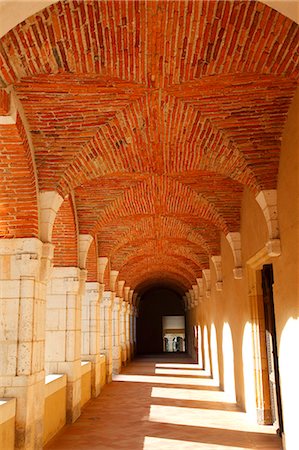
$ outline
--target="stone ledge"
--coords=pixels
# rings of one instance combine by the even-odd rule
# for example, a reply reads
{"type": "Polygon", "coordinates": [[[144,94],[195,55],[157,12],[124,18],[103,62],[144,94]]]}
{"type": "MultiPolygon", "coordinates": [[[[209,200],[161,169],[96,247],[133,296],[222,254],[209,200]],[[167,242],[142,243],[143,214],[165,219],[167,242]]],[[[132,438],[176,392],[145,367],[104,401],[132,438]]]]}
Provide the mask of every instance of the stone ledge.
{"type": "Polygon", "coordinates": [[[91,362],[89,361],[81,361],[81,376],[82,376],[87,373],[91,371],[91,362]]]}
{"type": "Polygon", "coordinates": [[[50,374],[45,377],[45,398],[46,398],[58,391],[66,386],[67,380],[66,374],[50,374]]]}
{"type": "Polygon", "coordinates": [[[14,398],[0,398],[0,424],[2,424],[15,417],[16,411],[16,399],[14,398]]]}

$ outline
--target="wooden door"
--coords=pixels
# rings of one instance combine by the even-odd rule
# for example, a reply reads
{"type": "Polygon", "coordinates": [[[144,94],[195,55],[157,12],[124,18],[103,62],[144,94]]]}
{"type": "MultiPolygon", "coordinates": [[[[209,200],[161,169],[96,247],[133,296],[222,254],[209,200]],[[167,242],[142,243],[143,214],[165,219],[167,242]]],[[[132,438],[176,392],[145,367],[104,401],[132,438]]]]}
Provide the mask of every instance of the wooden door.
{"type": "Polygon", "coordinates": [[[272,418],[274,426],[276,426],[278,435],[281,435],[283,431],[283,423],[281,401],[279,378],[279,366],[277,348],[277,344],[273,295],[273,272],[272,265],[264,265],[262,272],[263,301],[264,303],[265,329],[265,334],[268,366],[270,393],[272,418]]]}

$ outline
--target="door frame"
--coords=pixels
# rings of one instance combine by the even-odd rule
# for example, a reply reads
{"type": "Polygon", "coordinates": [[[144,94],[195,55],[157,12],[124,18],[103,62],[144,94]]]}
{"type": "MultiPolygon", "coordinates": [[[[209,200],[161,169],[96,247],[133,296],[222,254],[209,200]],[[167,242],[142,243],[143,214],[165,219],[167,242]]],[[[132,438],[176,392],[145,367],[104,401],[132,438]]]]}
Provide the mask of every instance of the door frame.
{"type": "Polygon", "coordinates": [[[273,264],[273,257],[269,256],[267,248],[265,247],[247,261],[248,291],[252,330],[253,357],[256,403],[256,407],[257,423],[265,425],[269,425],[273,423],[272,418],[272,414],[270,394],[269,375],[265,334],[264,300],[263,296],[262,279],[262,273],[263,265],[269,264],[273,264]]]}

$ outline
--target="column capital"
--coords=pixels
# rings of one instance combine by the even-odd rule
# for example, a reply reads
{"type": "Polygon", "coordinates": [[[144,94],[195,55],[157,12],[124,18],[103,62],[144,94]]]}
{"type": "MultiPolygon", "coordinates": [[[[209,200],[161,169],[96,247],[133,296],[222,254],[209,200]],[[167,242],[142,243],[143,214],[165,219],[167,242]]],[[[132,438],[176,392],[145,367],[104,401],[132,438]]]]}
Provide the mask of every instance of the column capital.
{"type": "Polygon", "coordinates": [[[113,310],[115,311],[119,311],[120,309],[120,299],[119,297],[115,297],[113,301],[113,310]]]}
{"type": "Polygon", "coordinates": [[[101,293],[100,287],[100,283],[96,282],[86,282],[85,287],[85,297],[87,301],[88,302],[92,304],[93,303],[97,304],[99,301],[101,293]]]}
{"type": "Polygon", "coordinates": [[[103,306],[107,307],[111,307],[112,303],[111,292],[109,291],[105,291],[103,294],[102,302],[100,302],[104,305],[103,306]]]}
{"type": "Polygon", "coordinates": [[[6,258],[0,266],[0,279],[18,279],[21,277],[26,277],[35,278],[42,282],[47,282],[50,277],[52,268],[52,262],[54,250],[53,244],[43,242],[36,238],[14,238],[10,239],[0,239],[0,258],[6,258]]]}

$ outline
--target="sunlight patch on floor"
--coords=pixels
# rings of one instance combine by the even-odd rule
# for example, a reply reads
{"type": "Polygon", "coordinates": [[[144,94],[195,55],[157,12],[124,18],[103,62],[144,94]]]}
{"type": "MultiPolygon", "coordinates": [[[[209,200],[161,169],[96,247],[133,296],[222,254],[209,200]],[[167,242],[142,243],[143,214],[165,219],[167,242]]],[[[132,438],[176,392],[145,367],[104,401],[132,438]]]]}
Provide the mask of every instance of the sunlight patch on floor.
{"type": "Polygon", "coordinates": [[[234,415],[226,411],[218,410],[210,410],[198,408],[172,406],[156,405],[151,405],[150,408],[149,421],[177,425],[185,425],[183,426],[214,428],[233,431],[239,431],[241,426],[243,431],[261,432],[263,433],[274,434],[274,430],[273,427],[263,427],[249,421],[245,413],[241,412],[234,412],[234,415]]]}
{"type": "Polygon", "coordinates": [[[171,377],[152,375],[154,376],[146,375],[117,374],[112,377],[113,381],[120,382],[120,381],[125,382],[138,382],[156,384],[169,384],[180,385],[203,386],[218,387],[215,381],[211,379],[191,378],[193,377],[187,378],[179,377],[171,377]]]}
{"type": "Polygon", "coordinates": [[[228,446],[213,444],[209,444],[197,442],[180,440],[155,437],[149,436],[145,436],[143,450],[198,450],[202,449],[207,450],[239,450],[245,447],[228,446]]]}
{"type": "Polygon", "coordinates": [[[193,369],[173,368],[156,368],[155,370],[155,374],[166,375],[185,375],[189,376],[206,377],[211,377],[202,370],[198,369],[193,369]]]}
{"type": "Polygon", "coordinates": [[[175,363],[156,363],[155,366],[157,368],[164,368],[181,369],[179,368],[186,369],[193,369],[202,370],[199,366],[198,364],[193,364],[175,363]]]}
{"type": "Polygon", "coordinates": [[[214,391],[194,389],[175,388],[153,387],[151,393],[151,397],[155,398],[159,398],[179,400],[205,401],[210,402],[220,402],[227,403],[232,405],[236,404],[229,402],[226,398],[226,394],[221,391],[214,391]]]}

